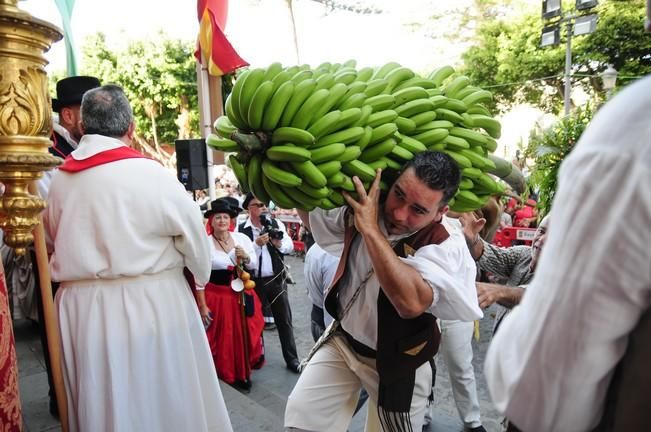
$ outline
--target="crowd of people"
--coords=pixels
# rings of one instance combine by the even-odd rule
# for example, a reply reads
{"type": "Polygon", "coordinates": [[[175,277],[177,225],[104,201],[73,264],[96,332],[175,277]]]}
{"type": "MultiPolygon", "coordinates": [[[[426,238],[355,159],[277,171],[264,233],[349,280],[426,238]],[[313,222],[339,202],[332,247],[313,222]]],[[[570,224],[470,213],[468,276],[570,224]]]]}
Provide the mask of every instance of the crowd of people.
{"type": "Polygon", "coordinates": [[[121,88],[89,77],[71,77],[59,82],[53,108],[60,114],[51,152],[65,158],[59,169],[41,182],[40,192],[48,202],[43,221],[49,241],[51,277],[59,284],[55,297],[63,357],[62,362],[70,431],[228,431],[233,430],[217,378],[246,391],[252,386],[251,371],[265,364],[264,329],[275,325],[287,370],[300,375],[287,401],[284,424],[287,431],[344,431],[365,400],[367,431],[420,431],[430,417],[437,351],[448,366],[459,415],[468,431],[483,432],[472,363],[472,322],[484,318],[483,308],[500,305],[484,369],[491,397],[512,432],[651,430],[647,384],[651,384],[649,339],[651,335],[649,251],[651,213],[650,78],[641,79],[602,108],[562,167],[551,214],[541,219],[528,199],[510,215],[496,200],[477,213],[452,214],[447,205],[458,189],[461,171],[445,153],[424,151],[409,161],[386,193],[380,192],[381,169],[368,189],[354,176],[355,196],[344,191],[345,206],[332,210],[296,211],[315,243],[306,256],[305,270],[315,344],[303,360],[297,352],[287,287],[288,273],[284,257],[295,247],[283,222],[252,194],[238,197],[236,189],[215,200],[203,200],[203,211],[170,172],[131,148],[135,125],[130,104],[121,88]],[[489,242],[493,232],[509,223],[507,213],[515,226],[537,227],[532,244],[500,248],[489,242]]]}

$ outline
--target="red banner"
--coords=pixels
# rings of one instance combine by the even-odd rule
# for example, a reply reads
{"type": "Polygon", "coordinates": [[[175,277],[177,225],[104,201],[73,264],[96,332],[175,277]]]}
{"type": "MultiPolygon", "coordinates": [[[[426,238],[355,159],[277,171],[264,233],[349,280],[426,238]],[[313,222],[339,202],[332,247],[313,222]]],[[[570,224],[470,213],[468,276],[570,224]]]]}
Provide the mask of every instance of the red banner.
{"type": "Polygon", "coordinates": [[[237,53],[226,37],[223,31],[225,27],[228,11],[228,0],[198,0],[197,5],[198,17],[200,24],[199,36],[195,56],[200,62],[202,52],[208,64],[208,70],[211,75],[220,76],[232,72],[241,67],[249,65],[237,53]]]}
{"type": "Polygon", "coordinates": [[[18,387],[18,370],[16,360],[15,345],[13,333],[12,322],[10,314],[8,293],[5,281],[4,270],[0,261],[0,430],[3,432],[18,432],[22,431],[22,421],[21,406],[18,387]]]}

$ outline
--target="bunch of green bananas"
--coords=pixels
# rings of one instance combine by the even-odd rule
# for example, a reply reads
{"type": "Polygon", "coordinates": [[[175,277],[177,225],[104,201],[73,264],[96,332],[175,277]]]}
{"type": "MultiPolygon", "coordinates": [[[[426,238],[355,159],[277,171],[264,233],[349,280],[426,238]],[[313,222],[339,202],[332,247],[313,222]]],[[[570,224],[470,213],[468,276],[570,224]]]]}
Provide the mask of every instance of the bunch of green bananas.
{"type": "Polygon", "coordinates": [[[324,63],[313,69],[306,65],[283,68],[281,64],[245,71],[238,79],[225,103],[225,115],[217,119],[214,125],[216,134],[208,136],[207,143],[215,148],[232,154],[228,161],[244,191],[250,191],[262,202],[273,201],[282,208],[298,208],[310,210],[316,207],[331,209],[345,204],[341,191],[355,192],[351,176],[358,176],[368,187],[379,167],[391,178],[416,153],[428,150],[444,151],[457,162],[463,174],[460,190],[451,203],[452,210],[468,211],[481,207],[491,194],[503,192],[502,185],[487,174],[496,168],[489,155],[496,148],[501,129],[484,104],[492,99],[492,93],[470,85],[468,77],[456,74],[451,66],[443,66],[424,78],[393,61],[378,68],[357,68],[353,60],[341,64],[324,63]]]}

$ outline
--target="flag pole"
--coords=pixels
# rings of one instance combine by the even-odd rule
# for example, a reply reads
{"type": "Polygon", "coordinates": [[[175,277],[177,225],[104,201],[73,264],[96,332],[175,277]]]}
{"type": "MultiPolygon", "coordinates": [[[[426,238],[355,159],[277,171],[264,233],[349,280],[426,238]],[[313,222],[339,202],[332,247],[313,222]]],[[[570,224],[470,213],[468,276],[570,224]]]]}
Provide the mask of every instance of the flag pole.
{"type": "MultiPolygon", "coordinates": [[[[45,235],[43,223],[41,215],[38,215],[39,223],[33,230],[34,240],[34,245],[39,277],[39,288],[41,291],[41,297],[43,305],[43,311],[44,323],[48,342],[47,346],[49,355],[52,377],[62,430],[64,432],[68,432],[69,428],[68,417],[67,401],[63,379],[61,345],[58,322],[54,306],[47,251],[45,241],[45,235]]],[[[36,194],[38,190],[34,182],[30,184],[30,192],[36,194]]]]}

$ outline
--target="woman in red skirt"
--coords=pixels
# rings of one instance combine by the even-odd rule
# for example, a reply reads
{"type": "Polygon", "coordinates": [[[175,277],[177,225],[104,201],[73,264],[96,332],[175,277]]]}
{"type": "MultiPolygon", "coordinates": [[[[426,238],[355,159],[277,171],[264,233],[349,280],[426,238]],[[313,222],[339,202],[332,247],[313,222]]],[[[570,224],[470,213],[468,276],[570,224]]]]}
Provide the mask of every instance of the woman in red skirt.
{"type": "Polygon", "coordinates": [[[208,219],[207,230],[211,238],[212,270],[210,280],[205,289],[197,291],[197,299],[201,316],[206,326],[209,343],[219,378],[228,383],[244,390],[249,390],[251,385],[251,369],[261,367],[264,362],[264,349],[262,337],[264,322],[260,301],[251,286],[248,273],[256,270],[257,262],[250,257],[256,257],[252,243],[246,235],[229,231],[232,219],[236,218],[240,210],[222,198],[211,202],[204,216],[208,219]]]}

